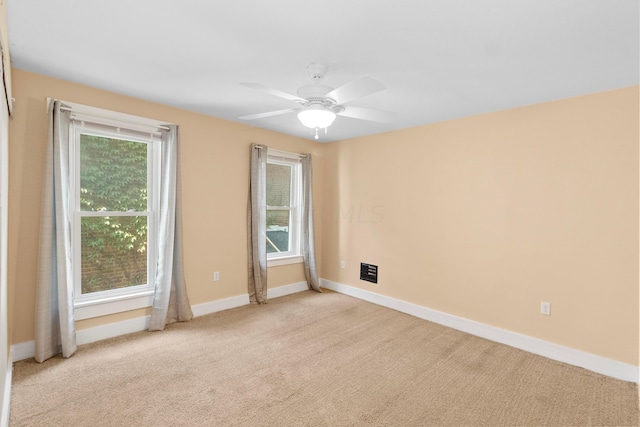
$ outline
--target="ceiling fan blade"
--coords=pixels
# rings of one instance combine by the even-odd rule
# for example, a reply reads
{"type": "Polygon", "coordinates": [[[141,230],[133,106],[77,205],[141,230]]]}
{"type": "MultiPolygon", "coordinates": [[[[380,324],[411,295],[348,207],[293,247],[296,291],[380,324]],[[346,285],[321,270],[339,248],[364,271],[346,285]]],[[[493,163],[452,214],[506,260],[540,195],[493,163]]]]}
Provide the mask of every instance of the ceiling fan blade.
{"type": "Polygon", "coordinates": [[[385,86],[379,81],[367,76],[364,76],[350,82],[328,93],[326,96],[333,99],[339,104],[343,104],[358,98],[361,98],[374,93],[385,89],[385,86]]]}
{"type": "Polygon", "coordinates": [[[397,117],[397,113],[373,109],[363,107],[351,106],[344,106],[344,111],[336,114],[338,115],[358,119],[379,122],[389,122],[397,117]]]}
{"type": "Polygon", "coordinates": [[[250,88],[259,90],[275,96],[279,97],[296,102],[304,102],[307,101],[295,95],[275,89],[267,87],[263,85],[255,83],[248,83],[244,82],[239,84],[241,85],[250,88]]]}
{"type": "Polygon", "coordinates": [[[288,113],[297,111],[300,109],[286,109],[282,110],[279,110],[268,112],[249,115],[239,117],[239,119],[247,120],[251,120],[269,117],[288,113]]]}

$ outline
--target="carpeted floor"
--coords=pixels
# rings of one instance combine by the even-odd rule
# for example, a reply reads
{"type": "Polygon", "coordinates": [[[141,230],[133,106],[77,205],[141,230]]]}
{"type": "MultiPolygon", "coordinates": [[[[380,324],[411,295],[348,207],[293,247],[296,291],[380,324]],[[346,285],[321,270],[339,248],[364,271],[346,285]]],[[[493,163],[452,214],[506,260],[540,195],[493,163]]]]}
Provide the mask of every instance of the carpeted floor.
{"type": "Polygon", "coordinates": [[[194,319],[188,323],[169,325],[164,332],[143,332],[84,346],[68,361],[58,357],[40,365],[31,360],[14,364],[10,425],[16,426],[545,426],[639,426],[637,386],[501,345],[340,294],[304,292],[272,300],[265,306],[247,306],[194,319]]]}

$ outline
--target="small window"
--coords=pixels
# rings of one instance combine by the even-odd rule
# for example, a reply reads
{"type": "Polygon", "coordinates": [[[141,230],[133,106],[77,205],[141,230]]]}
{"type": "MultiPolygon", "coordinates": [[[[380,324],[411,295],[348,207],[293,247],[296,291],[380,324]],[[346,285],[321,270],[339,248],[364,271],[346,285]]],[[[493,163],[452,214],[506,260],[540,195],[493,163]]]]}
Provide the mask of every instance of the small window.
{"type": "Polygon", "coordinates": [[[267,158],[266,181],[266,201],[267,205],[266,220],[266,249],[268,259],[274,259],[300,256],[300,211],[299,207],[301,182],[301,170],[299,158],[295,156],[290,156],[269,153],[267,158]]]}

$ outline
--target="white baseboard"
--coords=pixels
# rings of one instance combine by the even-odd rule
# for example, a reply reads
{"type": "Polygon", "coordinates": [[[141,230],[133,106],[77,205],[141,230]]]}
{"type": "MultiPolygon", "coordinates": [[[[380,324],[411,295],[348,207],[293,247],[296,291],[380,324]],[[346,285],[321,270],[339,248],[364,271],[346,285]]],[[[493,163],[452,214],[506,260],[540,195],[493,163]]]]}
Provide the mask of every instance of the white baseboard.
{"type": "Polygon", "coordinates": [[[268,289],[267,294],[268,299],[281,297],[287,295],[300,292],[307,291],[309,288],[307,282],[303,282],[296,283],[277,287],[268,289]]]}
{"type": "Polygon", "coordinates": [[[417,317],[477,336],[507,345],[555,360],[590,370],[608,376],[630,382],[638,382],[640,373],[639,367],[549,342],[518,333],[485,324],[386,296],[324,279],[320,279],[322,287],[417,317]]]}
{"type": "Polygon", "coordinates": [[[150,315],[107,324],[85,329],[77,330],[76,333],[76,343],[79,345],[87,344],[106,339],[137,332],[143,331],[148,329],[150,322],[150,315]]]}
{"type": "MultiPolygon", "coordinates": [[[[75,331],[76,333],[76,341],[78,345],[86,344],[131,333],[147,330],[150,322],[150,316],[146,316],[75,331]]],[[[192,310],[195,317],[206,315],[221,311],[250,304],[248,293],[240,295],[219,300],[212,301],[192,306],[192,310]]],[[[35,345],[34,340],[11,345],[11,357],[13,361],[18,361],[28,359],[34,357],[35,351],[35,345]]],[[[268,289],[268,298],[277,298],[285,295],[308,290],[306,281],[278,287],[272,289],[268,289]]]]}
{"type": "Polygon", "coordinates": [[[8,427],[9,423],[10,406],[11,396],[12,373],[13,362],[10,355],[7,365],[7,370],[5,376],[5,381],[3,385],[1,385],[4,389],[2,396],[3,396],[0,409],[0,427],[8,427]]]}
{"type": "Polygon", "coordinates": [[[11,345],[10,358],[15,362],[31,358],[33,358],[35,354],[35,341],[30,341],[19,343],[11,345]]]}
{"type": "MultiPolygon", "coordinates": [[[[148,329],[150,319],[150,315],[142,317],[116,322],[76,331],[76,344],[81,345],[90,343],[131,333],[139,332],[148,329]]],[[[35,353],[35,343],[34,340],[11,345],[11,356],[14,362],[27,359],[34,357],[35,353]]]]}
{"type": "MultiPolygon", "coordinates": [[[[192,306],[192,310],[195,317],[211,314],[217,312],[242,306],[250,304],[249,294],[243,294],[236,296],[192,306]]],[[[306,282],[300,282],[292,284],[267,289],[267,298],[270,299],[308,290],[308,286],[306,282]]]]}
{"type": "Polygon", "coordinates": [[[209,314],[246,305],[250,303],[248,294],[240,295],[199,304],[192,306],[192,311],[195,317],[203,316],[209,314]]]}

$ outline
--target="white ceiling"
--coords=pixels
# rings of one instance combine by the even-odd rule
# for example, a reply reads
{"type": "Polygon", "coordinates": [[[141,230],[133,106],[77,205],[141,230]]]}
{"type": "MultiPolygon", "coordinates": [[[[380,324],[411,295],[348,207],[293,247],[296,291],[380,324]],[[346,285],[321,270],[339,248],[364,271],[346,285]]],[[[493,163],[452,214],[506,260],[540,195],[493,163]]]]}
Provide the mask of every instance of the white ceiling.
{"type": "MultiPolygon", "coordinates": [[[[310,82],[306,69],[308,62],[324,62],[330,68],[323,82],[335,88],[365,74],[383,82],[388,89],[350,103],[354,105],[397,112],[399,117],[389,125],[339,117],[320,140],[328,142],[634,85],[639,83],[639,0],[270,0],[105,0],[7,0],[10,48],[14,67],[239,122],[238,116],[296,107],[292,102],[238,85],[242,82],[254,82],[295,94],[299,86],[310,82]]],[[[303,127],[294,114],[245,122],[260,127],[312,140],[313,130],[303,127]]]]}

